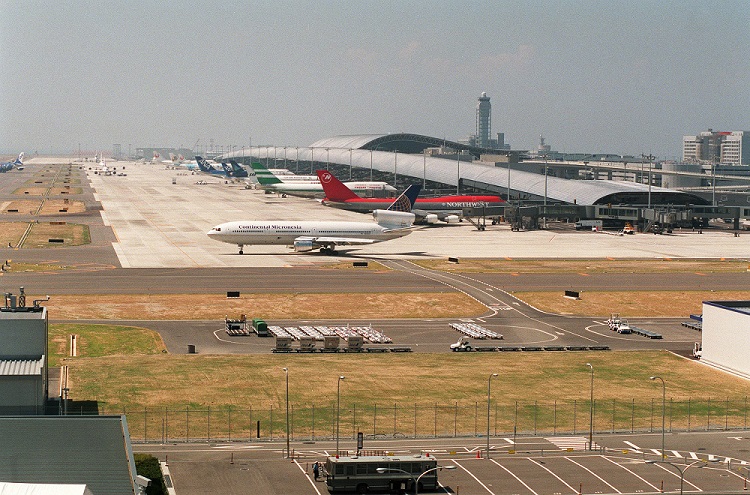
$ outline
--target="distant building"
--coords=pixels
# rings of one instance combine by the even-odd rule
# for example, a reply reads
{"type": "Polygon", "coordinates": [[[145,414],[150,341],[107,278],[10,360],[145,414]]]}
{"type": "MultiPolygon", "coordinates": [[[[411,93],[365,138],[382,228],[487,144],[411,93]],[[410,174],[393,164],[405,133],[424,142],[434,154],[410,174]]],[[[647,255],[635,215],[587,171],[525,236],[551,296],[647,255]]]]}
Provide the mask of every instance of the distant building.
{"type": "Polygon", "coordinates": [[[720,163],[736,165],[750,165],[750,131],[715,132],[711,128],[699,134],[691,136],[683,136],[683,161],[690,163],[720,163]]]}
{"type": "Polygon", "coordinates": [[[459,143],[471,146],[485,149],[502,150],[510,150],[510,145],[505,143],[505,138],[504,133],[497,133],[495,139],[491,138],[491,119],[492,107],[490,102],[490,98],[484,91],[478,99],[476,110],[476,123],[475,134],[470,135],[467,139],[458,141],[459,143]]]}

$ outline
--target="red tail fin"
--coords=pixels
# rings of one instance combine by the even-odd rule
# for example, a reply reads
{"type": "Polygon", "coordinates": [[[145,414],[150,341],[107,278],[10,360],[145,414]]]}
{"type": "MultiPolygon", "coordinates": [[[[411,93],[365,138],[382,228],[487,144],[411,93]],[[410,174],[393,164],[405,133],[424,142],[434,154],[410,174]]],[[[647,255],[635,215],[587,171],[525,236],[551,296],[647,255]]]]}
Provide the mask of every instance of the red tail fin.
{"type": "Polygon", "coordinates": [[[334,176],[328,170],[317,170],[316,172],[321,183],[326,197],[329,201],[340,202],[344,202],[351,199],[362,199],[344,184],[334,176]]]}

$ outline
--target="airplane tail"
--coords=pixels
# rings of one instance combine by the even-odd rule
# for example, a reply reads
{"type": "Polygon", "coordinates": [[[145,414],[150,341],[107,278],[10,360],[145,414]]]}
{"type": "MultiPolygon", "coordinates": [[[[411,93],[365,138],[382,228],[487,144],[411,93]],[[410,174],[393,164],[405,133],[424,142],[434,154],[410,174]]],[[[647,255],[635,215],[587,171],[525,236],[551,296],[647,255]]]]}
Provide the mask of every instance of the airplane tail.
{"type": "Polygon", "coordinates": [[[23,163],[24,156],[24,152],[21,152],[18,156],[14,163],[16,164],[14,165],[22,165],[23,163]]]}
{"type": "Polygon", "coordinates": [[[407,189],[400,195],[396,199],[386,210],[373,210],[373,217],[380,226],[393,230],[411,228],[415,219],[415,214],[411,212],[412,208],[421,188],[418,184],[407,186],[407,189]]]}
{"type": "Polygon", "coordinates": [[[327,170],[317,170],[316,172],[320,182],[322,185],[327,200],[334,202],[344,202],[351,199],[361,199],[361,198],[327,170]]]}
{"type": "Polygon", "coordinates": [[[234,176],[233,175],[233,171],[232,169],[227,163],[223,162],[222,161],[221,166],[222,168],[228,177],[234,176]]]}
{"type": "Polygon", "coordinates": [[[388,210],[392,211],[411,212],[415,203],[417,197],[421,189],[421,185],[417,184],[412,184],[400,195],[396,199],[387,209],[388,210]]]}
{"type": "Polygon", "coordinates": [[[247,177],[248,175],[247,170],[243,167],[239,165],[236,161],[230,159],[230,163],[233,176],[238,177],[247,177]]]}
{"type": "Polygon", "coordinates": [[[196,156],[195,158],[198,165],[201,171],[206,172],[210,172],[211,168],[207,161],[202,157],[200,156],[196,156]]]}
{"type": "Polygon", "coordinates": [[[259,163],[253,162],[251,166],[254,172],[259,183],[263,186],[268,185],[279,184],[283,182],[279,179],[266,168],[259,163]]]}

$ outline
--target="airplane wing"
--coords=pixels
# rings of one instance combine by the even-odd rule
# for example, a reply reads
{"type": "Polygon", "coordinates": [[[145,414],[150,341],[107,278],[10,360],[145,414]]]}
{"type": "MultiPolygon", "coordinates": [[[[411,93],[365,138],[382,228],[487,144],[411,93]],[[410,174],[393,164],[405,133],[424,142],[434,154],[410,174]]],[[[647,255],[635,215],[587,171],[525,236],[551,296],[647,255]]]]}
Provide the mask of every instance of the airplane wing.
{"type": "Polygon", "coordinates": [[[376,242],[374,239],[340,237],[331,237],[323,236],[317,237],[305,236],[301,236],[295,239],[295,243],[300,242],[310,242],[314,246],[320,246],[339,245],[343,246],[348,245],[363,245],[372,244],[376,242]]]}

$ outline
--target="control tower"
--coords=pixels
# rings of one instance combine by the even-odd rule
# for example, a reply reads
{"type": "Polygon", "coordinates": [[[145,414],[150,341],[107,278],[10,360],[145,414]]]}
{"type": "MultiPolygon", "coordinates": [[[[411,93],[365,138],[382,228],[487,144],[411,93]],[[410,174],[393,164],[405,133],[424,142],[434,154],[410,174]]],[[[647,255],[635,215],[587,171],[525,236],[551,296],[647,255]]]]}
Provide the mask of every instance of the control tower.
{"type": "Polygon", "coordinates": [[[486,148],[490,147],[491,123],[491,106],[490,99],[484,91],[478,99],[476,114],[476,137],[478,146],[486,148]]]}

